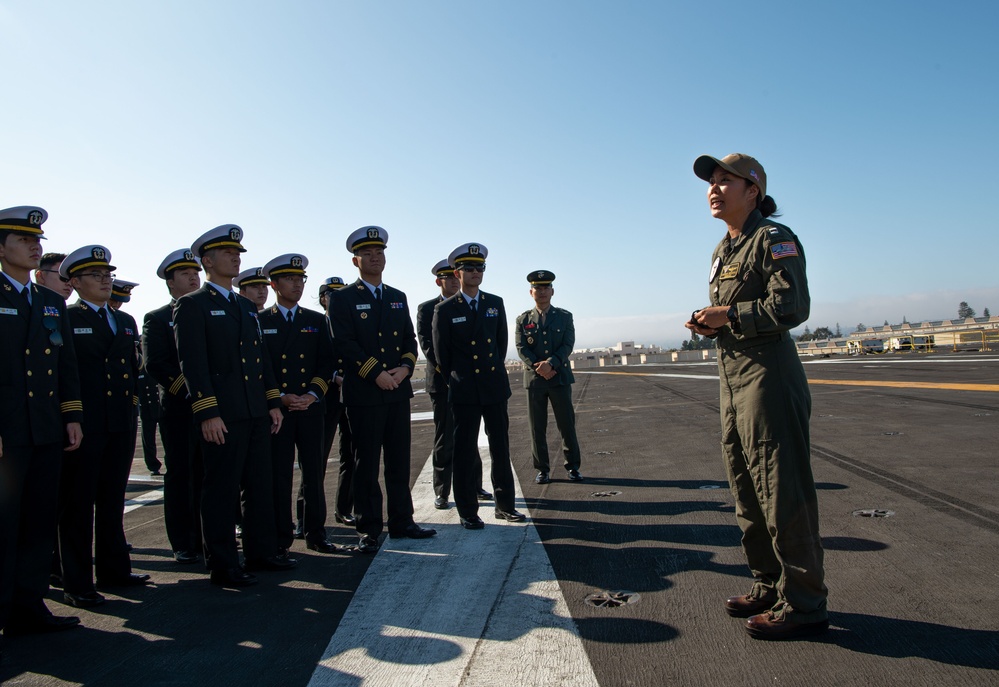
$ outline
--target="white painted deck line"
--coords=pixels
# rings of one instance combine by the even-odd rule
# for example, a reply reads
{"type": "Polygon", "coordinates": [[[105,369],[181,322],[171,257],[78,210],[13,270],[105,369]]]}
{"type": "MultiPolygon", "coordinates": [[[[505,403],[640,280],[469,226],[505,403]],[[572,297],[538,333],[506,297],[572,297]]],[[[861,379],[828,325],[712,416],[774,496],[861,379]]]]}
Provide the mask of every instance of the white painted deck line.
{"type": "MultiPolygon", "coordinates": [[[[431,686],[492,687],[498,684],[588,687],[598,684],[534,524],[513,524],[494,520],[492,503],[486,502],[479,512],[487,527],[479,532],[461,529],[455,508],[440,512],[433,507],[432,462],[428,459],[413,490],[416,523],[437,528],[437,536],[428,540],[386,539],[358,588],[309,683],[310,687],[427,685],[431,686]]],[[[484,474],[489,475],[489,452],[481,447],[484,474]]],[[[517,482],[518,508],[523,510],[522,490],[517,482]]],[[[479,445],[485,446],[485,435],[480,430],[479,445]]]]}
{"type": "Polygon", "coordinates": [[[158,488],[158,489],[141,494],[131,499],[125,501],[124,513],[128,513],[150,503],[162,500],[163,496],[163,487],[158,488]]]}

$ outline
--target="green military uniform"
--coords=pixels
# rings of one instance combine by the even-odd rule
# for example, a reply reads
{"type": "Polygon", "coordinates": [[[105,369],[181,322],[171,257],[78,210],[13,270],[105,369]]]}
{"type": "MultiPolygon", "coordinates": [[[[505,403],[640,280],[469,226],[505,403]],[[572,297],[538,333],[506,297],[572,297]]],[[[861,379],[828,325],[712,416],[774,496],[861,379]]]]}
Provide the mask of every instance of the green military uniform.
{"type": "MultiPolygon", "coordinates": [[[[575,341],[575,334],[572,313],[551,305],[543,318],[537,307],[520,314],[516,321],[516,346],[518,355],[524,364],[523,385],[528,394],[528,415],[532,444],[532,458],[535,469],[546,475],[550,470],[547,436],[548,406],[550,401],[557,426],[562,438],[562,448],[565,470],[578,472],[581,463],[580,450],[575,428],[575,418],[571,395],[571,385],[575,382],[569,360],[575,341]],[[534,364],[546,360],[554,370],[555,376],[547,380],[535,371],[534,364]]],[[[555,275],[545,270],[530,273],[527,278],[531,284],[551,284],[555,275]]]]}
{"type": "Polygon", "coordinates": [[[714,251],[709,279],[711,305],[736,307],[733,323],[718,330],[722,447],[747,560],[756,580],[752,594],[760,597],[776,592],[789,620],[798,624],[825,621],[827,590],[823,582],[823,553],[819,537],[817,499],[810,464],[809,422],[811,403],[807,380],[789,330],[807,320],[810,305],[803,248],[795,235],[787,227],[768,220],[758,210],[751,212],[739,236],[731,240],[727,235],[714,251]]]}

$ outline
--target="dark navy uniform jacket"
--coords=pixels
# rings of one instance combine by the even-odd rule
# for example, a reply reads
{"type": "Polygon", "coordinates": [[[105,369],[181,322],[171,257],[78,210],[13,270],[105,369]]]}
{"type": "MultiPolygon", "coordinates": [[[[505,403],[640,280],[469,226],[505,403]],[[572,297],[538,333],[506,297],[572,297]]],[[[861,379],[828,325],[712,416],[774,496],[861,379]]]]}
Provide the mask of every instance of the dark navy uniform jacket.
{"type": "Polygon", "coordinates": [[[444,300],[443,295],[439,295],[435,298],[424,302],[418,306],[417,315],[417,332],[420,346],[426,359],[425,386],[427,393],[440,393],[447,392],[447,381],[440,371],[436,355],[434,350],[432,329],[434,309],[436,305],[444,300]]]}
{"type": "Polygon", "coordinates": [[[68,315],[73,328],[74,345],[76,350],[84,413],[83,428],[84,434],[99,432],[130,432],[134,430],[138,401],[138,357],[139,333],[134,319],[126,313],[108,309],[111,317],[115,318],[117,330],[113,335],[104,319],[82,300],[68,307],[68,315]]]}
{"type": "Polygon", "coordinates": [[[191,399],[191,405],[196,423],[219,416],[225,422],[244,420],[266,416],[269,410],[282,406],[270,359],[266,353],[259,326],[255,304],[236,294],[236,305],[231,304],[211,283],[205,283],[200,289],[177,300],[174,312],[174,330],[181,370],[191,399]]]}
{"type": "Polygon", "coordinates": [[[524,388],[530,388],[565,385],[574,383],[574,376],[571,369],[569,358],[575,344],[575,334],[572,314],[569,311],[551,306],[545,318],[545,324],[542,328],[539,311],[535,307],[521,314],[516,320],[516,347],[520,358],[525,364],[523,379],[524,388]],[[534,371],[534,364],[541,361],[548,361],[557,374],[550,380],[546,380],[534,371]]]}
{"type": "Polygon", "coordinates": [[[435,309],[433,323],[434,348],[441,372],[448,381],[451,403],[485,405],[507,400],[511,395],[509,378],[505,368],[505,357],[508,344],[508,328],[503,300],[496,296],[479,290],[477,312],[473,313],[461,292],[441,302],[435,309]]]}
{"type": "Polygon", "coordinates": [[[312,391],[321,401],[329,391],[329,382],[337,366],[329,322],[326,317],[318,312],[298,307],[291,324],[275,305],[259,314],[260,324],[278,383],[280,392],[301,395],[312,391]]]}
{"type": "Polygon", "coordinates": [[[160,389],[161,410],[164,415],[173,415],[179,413],[190,413],[190,402],[186,385],[180,366],[174,334],[173,302],[145,314],[142,336],[143,363],[147,374],[156,382],[160,389]]]}
{"type": "Polygon", "coordinates": [[[342,387],[343,403],[348,406],[378,405],[407,399],[413,396],[412,387],[408,376],[395,390],[387,391],[378,388],[374,381],[380,373],[401,366],[406,366],[412,371],[415,367],[417,356],[417,342],[405,293],[383,283],[381,304],[377,303],[369,288],[359,279],[354,284],[331,292],[329,299],[329,312],[337,355],[343,360],[344,382],[342,387]]]}
{"type": "Polygon", "coordinates": [[[31,284],[32,301],[31,308],[5,275],[0,277],[0,436],[6,446],[26,446],[63,442],[66,423],[84,421],[72,330],[63,298],[49,289],[31,284]],[[62,346],[52,344],[49,327],[61,335],[62,346]]]}

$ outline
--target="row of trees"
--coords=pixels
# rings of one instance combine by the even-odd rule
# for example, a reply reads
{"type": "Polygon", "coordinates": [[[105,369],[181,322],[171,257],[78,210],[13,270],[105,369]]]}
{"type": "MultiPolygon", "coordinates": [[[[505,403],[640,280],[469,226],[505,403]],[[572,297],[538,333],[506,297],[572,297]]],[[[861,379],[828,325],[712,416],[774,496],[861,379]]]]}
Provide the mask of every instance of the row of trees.
{"type": "MultiPolygon", "coordinates": [[[[976,311],[970,307],[968,303],[964,301],[959,303],[958,312],[958,318],[972,318],[976,317],[976,311]]],[[[989,309],[986,307],[983,311],[982,316],[985,317],[991,317],[989,309]]]]}

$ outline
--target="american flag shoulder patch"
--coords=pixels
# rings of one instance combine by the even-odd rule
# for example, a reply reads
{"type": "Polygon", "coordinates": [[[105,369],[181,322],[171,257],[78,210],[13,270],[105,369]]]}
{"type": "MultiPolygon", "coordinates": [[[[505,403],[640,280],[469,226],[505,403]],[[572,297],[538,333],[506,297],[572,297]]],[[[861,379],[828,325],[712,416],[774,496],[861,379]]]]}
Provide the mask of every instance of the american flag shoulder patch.
{"type": "Polygon", "coordinates": [[[792,242],[782,242],[770,246],[770,250],[774,260],[790,257],[798,256],[799,254],[796,243],[792,242]]]}

